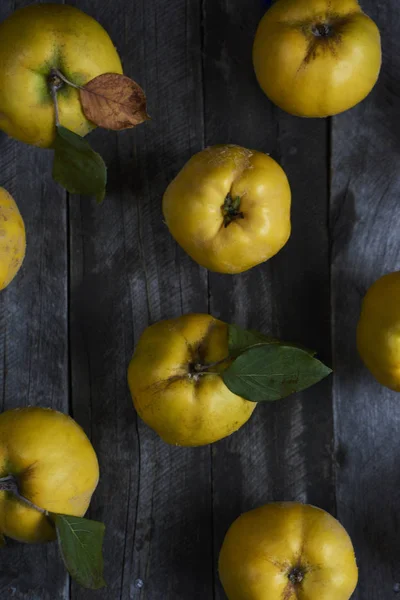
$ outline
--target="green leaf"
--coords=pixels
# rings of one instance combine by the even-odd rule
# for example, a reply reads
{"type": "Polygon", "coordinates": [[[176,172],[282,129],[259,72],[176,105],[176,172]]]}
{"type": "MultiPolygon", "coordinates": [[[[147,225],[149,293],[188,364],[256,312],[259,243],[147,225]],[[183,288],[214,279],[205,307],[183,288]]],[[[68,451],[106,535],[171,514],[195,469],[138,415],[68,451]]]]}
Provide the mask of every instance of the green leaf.
{"type": "Polygon", "coordinates": [[[245,330],[235,325],[229,325],[228,332],[228,348],[231,356],[237,356],[246,350],[261,345],[279,343],[276,339],[266,336],[259,332],[251,330],[245,330]]]}
{"type": "Polygon", "coordinates": [[[266,336],[258,331],[250,330],[245,330],[236,325],[230,324],[228,328],[228,346],[230,354],[238,354],[245,350],[255,346],[273,343],[277,343],[277,340],[271,337],[266,336]]]}
{"type": "Polygon", "coordinates": [[[231,356],[238,356],[245,351],[251,348],[268,344],[278,344],[301,349],[313,356],[315,356],[316,352],[308,349],[301,345],[288,342],[283,343],[275,338],[267,336],[257,331],[251,330],[245,330],[235,325],[229,325],[228,334],[228,347],[231,356]]]}
{"type": "Polygon", "coordinates": [[[98,202],[101,203],[105,197],[107,178],[107,170],[104,162],[101,156],[93,150],[87,141],[83,138],[64,127],[59,124],[56,128],[56,136],[54,147],[53,178],[65,188],[68,192],[76,194],[95,196],[98,202]]]}
{"type": "Polygon", "coordinates": [[[275,401],[310,387],[331,373],[331,369],[302,349],[293,346],[277,343],[252,347],[241,354],[222,374],[224,382],[233,393],[254,402],[275,401]]]}
{"type": "Polygon", "coordinates": [[[0,548],[6,546],[6,542],[5,538],[3,534],[0,534],[0,548]]]}
{"type": "Polygon", "coordinates": [[[106,586],[103,576],[103,562],[102,549],[105,527],[103,523],[98,522],[78,517],[57,514],[53,516],[56,528],[59,545],[65,565],[71,576],[78,584],[88,589],[98,589],[106,586]]]}

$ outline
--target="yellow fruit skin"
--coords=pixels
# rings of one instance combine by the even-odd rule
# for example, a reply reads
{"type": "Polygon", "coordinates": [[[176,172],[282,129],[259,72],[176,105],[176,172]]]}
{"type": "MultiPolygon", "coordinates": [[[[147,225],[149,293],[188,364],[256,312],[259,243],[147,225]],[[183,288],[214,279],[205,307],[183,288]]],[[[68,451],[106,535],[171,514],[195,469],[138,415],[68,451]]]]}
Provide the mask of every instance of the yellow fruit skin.
{"type": "Polygon", "coordinates": [[[0,187],[0,290],[3,290],[13,279],[19,270],[25,257],[26,245],[25,227],[22,217],[14,200],[11,196],[5,189],[0,187]]]}
{"type": "Polygon", "coordinates": [[[166,190],[163,200],[163,209],[165,220],[173,237],[196,262],[212,271],[231,274],[243,272],[269,259],[283,247],[289,238],[291,229],[290,218],[291,192],[287,178],[281,167],[271,158],[265,154],[233,145],[221,145],[208,148],[192,157],[166,190]],[[225,228],[222,209],[228,193],[233,199],[240,197],[240,209],[245,217],[234,220],[225,228]]]}
{"type": "MultiPolygon", "coordinates": [[[[86,512],[99,479],[99,470],[97,458],[91,443],[79,425],[69,417],[53,410],[35,407],[6,411],[0,415],[0,477],[5,477],[11,474],[17,478],[20,493],[37,506],[50,512],[81,516],[86,512]]],[[[0,491],[0,532],[6,536],[22,542],[35,543],[55,540],[55,530],[46,517],[11,494],[0,491]]]]}
{"type": "Polygon", "coordinates": [[[176,319],[161,321],[146,329],[139,341],[128,369],[128,381],[134,405],[140,417],[168,443],[181,446],[199,446],[209,444],[229,435],[238,429],[249,419],[257,405],[235,395],[227,388],[219,374],[228,364],[212,368],[215,373],[196,377],[191,376],[190,366],[199,363],[205,365],[213,364],[228,356],[228,325],[208,315],[200,314],[189,314],[176,319]]]}
{"type": "Polygon", "coordinates": [[[368,291],[363,301],[361,314],[357,330],[357,345],[360,356],[367,367],[380,384],[400,393],[400,272],[393,272],[382,277],[374,283],[368,291]]]}
{"type": "Polygon", "coordinates": [[[352,543],[347,533],[340,523],[329,514],[318,508],[297,503],[273,503],[245,513],[234,522],[228,531],[221,550],[219,560],[219,572],[222,583],[229,600],[349,600],[357,584],[358,574],[352,543]],[[288,576],[296,568],[300,569],[304,579],[298,584],[292,584],[288,576]]]}
{"type": "MultiPolygon", "coordinates": [[[[62,4],[35,4],[16,11],[0,25],[0,128],[9,135],[21,141],[41,147],[51,147],[55,136],[55,113],[47,81],[51,68],[57,68],[73,83],[83,85],[98,75],[108,72],[122,73],[122,66],[118,54],[105,30],[93,18],[74,7],[62,4]]],[[[94,126],[83,114],[77,89],[64,85],[58,93],[60,124],[82,136],[86,135],[94,126]]]]}
{"type": "Polygon", "coordinates": [[[377,81],[381,66],[381,46],[379,30],[373,21],[362,12],[357,0],[278,0],[265,14],[258,27],[253,48],[253,62],[258,81],[265,94],[277,105],[290,114],[306,117],[325,117],[340,113],[356,105],[368,95],[377,81]],[[330,24],[333,34],[329,37],[315,36],[311,30],[316,24],[330,24]]]}

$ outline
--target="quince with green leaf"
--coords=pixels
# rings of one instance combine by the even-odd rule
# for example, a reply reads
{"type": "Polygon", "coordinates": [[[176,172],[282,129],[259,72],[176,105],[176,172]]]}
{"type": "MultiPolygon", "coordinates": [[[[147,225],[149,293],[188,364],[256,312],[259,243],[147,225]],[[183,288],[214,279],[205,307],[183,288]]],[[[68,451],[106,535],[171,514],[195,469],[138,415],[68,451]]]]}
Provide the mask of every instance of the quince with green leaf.
{"type": "Polygon", "coordinates": [[[96,589],[104,586],[102,549],[104,524],[83,518],[88,508],[99,479],[99,467],[95,450],[81,427],[70,417],[54,410],[38,407],[27,407],[6,411],[0,415],[0,546],[6,546],[6,538],[28,543],[51,542],[57,538],[65,565],[73,578],[84,587],[96,589]]]}
{"type": "Polygon", "coordinates": [[[183,446],[200,446],[212,443],[232,434],[248,421],[259,402],[278,400],[298,391],[304,390],[330,374],[331,370],[314,357],[314,353],[300,346],[279,341],[256,332],[225,323],[206,314],[189,314],[178,318],[158,322],[146,329],[139,340],[128,370],[128,381],[134,405],[140,417],[168,444],[183,446]]]}

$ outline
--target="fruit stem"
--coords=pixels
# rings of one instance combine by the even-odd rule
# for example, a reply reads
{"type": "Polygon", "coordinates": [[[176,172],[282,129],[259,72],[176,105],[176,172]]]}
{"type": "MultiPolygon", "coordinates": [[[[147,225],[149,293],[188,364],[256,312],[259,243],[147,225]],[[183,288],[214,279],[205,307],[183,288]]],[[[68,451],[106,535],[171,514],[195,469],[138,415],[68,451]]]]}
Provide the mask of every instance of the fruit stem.
{"type": "Polygon", "coordinates": [[[5,476],[7,477],[0,478],[0,491],[12,493],[15,496],[21,501],[30,507],[36,510],[46,516],[49,516],[48,511],[45,510],[39,507],[34,504],[29,500],[20,494],[16,478],[12,475],[5,476]]]}
{"type": "Polygon", "coordinates": [[[50,90],[54,105],[56,126],[60,126],[59,110],[57,96],[57,91],[64,85],[62,78],[60,78],[56,69],[52,69],[48,78],[48,82],[50,90]]]}
{"type": "Polygon", "coordinates": [[[56,126],[60,126],[59,108],[58,104],[57,93],[64,83],[72,87],[77,89],[81,89],[81,87],[73,83],[67,79],[59,69],[53,67],[50,72],[48,79],[48,84],[50,88],[50,92],[53,100],[55,111],[55,116],[56,126]]]}
{"type": "Polygon", "coordinates": [[[56,68],[52,68],[51,73],[51,74],[56,75],[65,83],[70,86],[76,89],[82,89],[82,86],[75,84],[66,78],[60,70],[56,68]]]}
{"type": "Polygon", "coordinates": [[[208,365],[203,365],[199,363],[193,365],[193,370],[198,374],[206,374],[209,369],[220,365],[227,361],[230,357],[228,356],[226,357],[213,363],[207,364],[208,365]]]}
{"type": "Polygon", "coordinates": [[[57,95],[57,91],[55,87],[53,85],[51,88],[51,93],[54,105],[55,111],[55,118],[56,126],[59,126],[60,124],[59,113],[57,95]]]}

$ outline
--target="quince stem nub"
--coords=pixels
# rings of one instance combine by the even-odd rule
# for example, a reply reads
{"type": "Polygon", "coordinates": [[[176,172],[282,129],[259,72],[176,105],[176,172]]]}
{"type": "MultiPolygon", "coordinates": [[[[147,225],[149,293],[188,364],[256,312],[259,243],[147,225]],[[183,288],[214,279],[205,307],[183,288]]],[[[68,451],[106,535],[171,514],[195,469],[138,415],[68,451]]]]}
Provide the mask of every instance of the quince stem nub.
{"type": "Polygon", "coordinates": [[[3,491],[11,493],[15,496],[21,501],[30,507],[36,510],[46,516],[49,516],[47,511],[39,507],[34,504],[29,500],[20,494],[16,478],[12,475],[9,475],[0,479],[0,491],[3,491]]]}
{"type": "Polygon", "coordinates": [[[51,88],[51,92],[54,104],[55,112],[55,118],[56,126],[60,126],[59,113],[57,97],[57,91],[54,85],[51,88]]]}
{"type": "Polygon", "coordinates": [[[51,94],[54,104],[55,112],[55,116],[56,126],[60,126],[59,111],[58,105],[57,94],[58,90],[65,84],[80,90],[80,86],[77,85],[68,80],[57,68],[51,68],[50,74],[48,78],[48,82],[50,89],[51,94]]]}
{"type": "Polygon", "coordinates": [[[61,81],[74,88],[78,89],[82,89],[82,86],[75,84],[66,78],[61,71],[54,67],[51,71],[51,75],[53,76],[57,76],[61,81]]]}
{"type": "Polygon", "coordinates": [[[228,194],[225,199],[223,206],[221,208],[224,220],[224,227],[227,228],[231,222],[235,220],[244,218],[244,213],[240,210],[241,198],[238,196],[234,198],[229,194],[228,194]]]}
{"type": "Polygon", "coordinates": [[[229,356],[226,357],[213,363],[208,364],[204,365],[197,363],[193,365],[193,369],[196,374],[207,374],[207,372],[208,372],[215,375],[217,373],[209,372],[208,370],[210,369],[218,366],[229,360],[229,356]]]}
{"type": "Polygon", "coordinates": [[[57,94],[58,90],[63,86],[63,82],[54,69],[52,69],[48,79],[50,90],[54,105],[56,126],[60,126],[59,111],[58,105],[57,94]]]}

